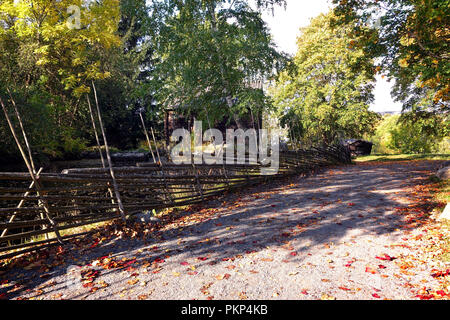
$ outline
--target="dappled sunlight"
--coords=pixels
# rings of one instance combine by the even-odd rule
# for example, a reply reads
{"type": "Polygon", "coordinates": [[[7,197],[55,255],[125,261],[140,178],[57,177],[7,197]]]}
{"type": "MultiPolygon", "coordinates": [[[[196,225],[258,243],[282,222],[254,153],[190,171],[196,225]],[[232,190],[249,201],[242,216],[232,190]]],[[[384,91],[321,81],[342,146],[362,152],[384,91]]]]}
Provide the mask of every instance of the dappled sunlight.
{"type": "MultiPolygon", "coordinates": [[[[355,277],[366,286],[363,275],[367,262],[383,252],[400,256],[405,248],[391,246],[399,243],[405,232],[419,228],[427,219],[428,215],[406,216],[411,212],[426,212],[434,205],[422,202],[414,204],[410,189],[405,187],[392,188],[400,184],[415,187],[411,179],[403,179],[410,166],[380,166],[381,171],[373,171],[362,165],[346,166],[337,174],[330,175],[331,168],[308,178],[293,178],[280,182],[254,187],[241,194],[232,194],[209,201],[190,212],[180,213],[176,216],[161,217],[162,223],[150,233],[144,234],[145,225],[138,225],[123,233],[122,237],[107,235],[101,243],[85,241],[80,250],[68,251],[61,266],[49,267],[48,276],[42,278],[25,270],[28,285],[13,293],[13,297],[30,297],[42,291],[41,295],[49,298],[55,294],[64,294],[64,298],[79,299],[107,299],[138,294],[152,288],[151,299],[167,299],[179,289],[180,298],[207,297],[237,298],[224,283],[228,283],[235,288],[245,284],[247,297],[268,299],[272,297],[258,294],[258,286],[271,288],[282,282],[286,282],[279,293],[291,297],[288,288],[309,285],[308,292],[314,292],[313,282],[304,277],[325,278],[330,271],[340,275],[330,280],[329,286],[343,280],[350,281],[355,277]],[[73,290],[64,289],[67,265],[73,265],[98,271],[91,281],[88,279],[78,283],[93,284],[73,290]],[[372,183],[377,185],[381,192],[374,192],[372,183]],[[266,281],[271,277],[278,280],[271,284],[266,281]],[[384,176],[389,170],[389,180],[384,176]],[[367,179],[361,179],[362,175],[367,175],[367,179]]],[[[422,177],[426,176],[432,163],[424,163],[416,169],[422,177]]],[[[388,275],[396,269],[392,267],[375,273],[388,275]]],[[[368,287],[353,295],[369,294],[368,287]]],[[[14,269],[8,272],[8,278],[20,272],[14,269]]],[[[410,292],[397,289],[405,296],[410,292]]],[[[384,285],[391,286],[390,282],[383,280],[384,285]]],[[[388,297],[393,293],[383,292],[388,297]]]]}

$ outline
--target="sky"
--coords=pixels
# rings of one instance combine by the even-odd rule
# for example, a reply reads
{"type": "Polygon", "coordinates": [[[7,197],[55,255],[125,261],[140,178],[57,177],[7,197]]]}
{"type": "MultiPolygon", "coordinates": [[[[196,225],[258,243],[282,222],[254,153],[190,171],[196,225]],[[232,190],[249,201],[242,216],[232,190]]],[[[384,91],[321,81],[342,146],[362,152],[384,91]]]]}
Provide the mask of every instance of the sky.
{"type": "MultiPolygon", "coordinates": [[[[294,55],[297,51],[296,40],[299,35],[299,28],[308,26],[311,18],[315,17],[321,13],[327,13],[331,7],[330,0],[287,0],[287,4],[286,11],[283,7],[275,8],[274,15],[270,13],[264,13],[263,18],[268,24],[272,34],[274,42],[277,44],[278,48],[287,53],[294,55]]],[[[390,94],[391,88],[391,84],[377,75],[377,84],[374,92],[375,100],[370,109],[377,112],[394,111],[401,111],[401,104],[395,103],[392,99],[390,94]]]]}

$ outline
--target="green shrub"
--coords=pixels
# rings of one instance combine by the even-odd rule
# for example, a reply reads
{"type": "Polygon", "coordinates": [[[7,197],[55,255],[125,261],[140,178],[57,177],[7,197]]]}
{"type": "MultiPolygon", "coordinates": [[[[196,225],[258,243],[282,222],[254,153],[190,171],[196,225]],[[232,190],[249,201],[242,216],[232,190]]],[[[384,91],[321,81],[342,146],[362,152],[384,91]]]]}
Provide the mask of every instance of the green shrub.
{"type": "Polygon", "coordinates": [[[436,153],[449,153],[450,149],[449,125],[442,116],[434,116],[426,118],[412,119],[406,114],[402,116],[398,115],[393,115],[385,116],[378,124],[374,135],[366,138],[374,143],[373,154],[413,154],[436,153]]]}

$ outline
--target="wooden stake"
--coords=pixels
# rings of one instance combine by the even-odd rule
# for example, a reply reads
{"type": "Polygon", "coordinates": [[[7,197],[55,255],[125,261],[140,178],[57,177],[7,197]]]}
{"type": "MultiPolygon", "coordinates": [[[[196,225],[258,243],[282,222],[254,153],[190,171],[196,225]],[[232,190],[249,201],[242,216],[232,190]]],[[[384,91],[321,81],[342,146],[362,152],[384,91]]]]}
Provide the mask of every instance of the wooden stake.
{"type": "Polygon", "coordinates": [[[204,201],[204,197],[202,188],[200,182],[199,178],[198,173],[193,160],[192,161],[192,169],[193,169],[196,180],[196,184],[197,184],[198,191],[202,199],[202,201],[204,201]]]}
{"type": "Polygon", "coordinates": [[[153,128],[151,128],[151,131],[153,139],[156,149],[156,151],[160,168],[161,170],[162,176],[165,186],[166,189],[165,190],[168,198],[173,205],[174,201],[168,187],[167,182],[165,177],[164,166],[161,160],[157,145],[156,140],[154,133],[153,128]]]}
{"type": "Polygon", "coordinates": [[[36,173],[35,167],[33,159],[30,145],[28,141],[27,137],[23,124],[21,117],[19,113],[15,102],[13,98],[9,89],[10,88],[7,88],[15,113],[19,123],[24,140],[25,144],[26,145],[29,157],[29,160],[32,167],[34,173],[36,173]]]}
{"type": "Polygon", "coordinates": [[[97,130],[94,117],[92,108],[89,97],[90,96],[86,95],[87,100],[90,113],[91,122],[93,127],[93,129],[95,136],[97,144],[99,151],[100,156],[103,169],[104,168],[106,168],[106,166],[105,162],[101,148],[101,146],[97,130]]]}
{"type": "Polygon", "coordinates": [[[119,211],[120,214],[124,222],[126,222],[126,217],[125,212],[118,187],[113,168],[106,136],[103,125],[103,123],[99,106],[98,101],[97,94],[95,86],[94,81],[92,81],[92,85],[93,87],[96,105],[97,109],[97,113],[99,121],[100,127],[103,137],[108,164],[111,177],[113,182],[113,186],[118,205],[119,211]]]}
{"type": "MultiPolygon", "coordinates": [[[[14,212],[10,219],[9,218],[8,223],[12,223],[15,219],[17,215],[17,212],[14,212]]],[[[25,200],[21,200],[17,206],[16,208],[20,209],[23,205],[25,202],[25,200]]],[[[0,238],[4,237],[8,233],[8,229],[5,229],[0,236],[0,238]]],[[[32,189],[34,186],[34,181],[30,183],[29,189],[32,189]]],[[[31,193],[28,191],[23,194],[24,197],[26,197],[31,193]]],[[[42,172],[43,168],[42,167],[38,170],[37,175],[38,175],[42,172]]]]}
{"type": "MultiPolygon", "coordinates": [[[[107,167],[106,166],[102,151],[100,142],[99,138],[95,121],[93,112],[89,97],[87,94],[86,96],[89,108],[91,121],[97,144],[99,151],[101,161],[103,169],[107,167]]],[[[109,183],[107,183],[108,187],[108,193],[110,194],[112,203],[115,204],[113,192],[111,188],[109,183]]]]}
{"type": "Polygon", "coordinates": [[[56,224],[51,215],[47,201],[42,197],[41,186],[38,179],[36,177],[35,173],[32,168],[30,163],[20,143],[10,119],[5,105],[0,96],[0,103],[4,112],[8,125],[25,163],[32,179],[37,192],[37,195],[43,206],[46,217],[53,229],[59,242],[63,244],[56,224]]]}
{"type": "MultiPolygon", "coordinates": [[[[149,137],[148,134],[143,117],[141,112],[139,112],[139,113],[143,128],[146,138],[149,148],[150,151],[153,159],[154,163],[156,163],[155,154],[154,156],[152,145],[151,147],[151,142],[149,137]]],[[[157,147],[156,144],[155,147],[157,147]]]]}
{"type": "MultiPolygon", "coordinates": [[[[33,159],[31,147],[28,140],[23,124],[22,119],[19,112],[16,104],[9,89],[10,88],[7,88],[13,107],[21,129],[22,134],[28,153],[30,163],[34,174],[36,175],[36,171],[34,161],[33,159]]],[[[45,214],[41,213],[41,219],[44,219],[44,215],[45,214]]],[[[48,239],[48,234],[45,234],[45,238],[48,239]]],[[[40,207],[41,205],[42,207],[42,203],[38,202],[40,207]]],[[[45,228],[43,225],[43,229],[45,228]]]]}

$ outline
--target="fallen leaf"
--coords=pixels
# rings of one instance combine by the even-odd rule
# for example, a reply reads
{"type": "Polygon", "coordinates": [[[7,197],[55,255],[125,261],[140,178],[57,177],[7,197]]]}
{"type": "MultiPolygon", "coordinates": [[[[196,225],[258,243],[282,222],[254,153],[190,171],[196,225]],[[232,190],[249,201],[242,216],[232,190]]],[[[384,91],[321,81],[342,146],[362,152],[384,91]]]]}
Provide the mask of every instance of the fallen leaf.
{"type": "Polygon", "coordinates": [[[336,300],[336,298],[325,293],[323,295],[322,293],[321,300],[336,300]]]}
{"type": "Polygon", "coordinates": [[[369,266],[367,266],[365,272],[373,274],[376,274],[377,272],[378,271],[369,266]]]}
{"type": "Polygon", "coordinates": [[[387,261],[392,261],[397,258],[393,257],[392,257],[386,254],[384,254],[380,256],[375,257],[378,258],[376,259],[387,261]]]}
{"type": "Polygon", "coordinates": [[[341,287],[337,287],[340,289],[345,291],[349,291],[352,290],[343,286],[339,286],[341,287]]]}
{"type": "Polygon", "coordinates": [[[90,290],[91,293],[94,293],[100,288],[96,287],[92,287],[90,290]]]}
{"type": "Polygon", "coordinates": [[[240,300],[246,300],[249,298],[247,297],[245,292],[240,292],[238,295],[240,300]]]}

